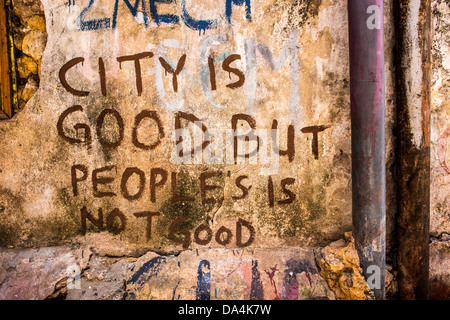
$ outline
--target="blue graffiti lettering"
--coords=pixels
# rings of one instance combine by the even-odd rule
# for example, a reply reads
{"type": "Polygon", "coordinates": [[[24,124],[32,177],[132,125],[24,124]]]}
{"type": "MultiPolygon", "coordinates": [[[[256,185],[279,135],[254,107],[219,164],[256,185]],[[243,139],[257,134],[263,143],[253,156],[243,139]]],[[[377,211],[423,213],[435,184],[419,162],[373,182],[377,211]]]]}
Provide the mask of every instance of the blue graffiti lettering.
{"type": "MultiPolygon", "coordinates": [[[[84,31],[85,30],[90,30],[105,29],[110,28],[110,18],[106,18],[96,19],[85,21],[85,17],[90,9],[91,9],[93,4],[94,4],[94,0],[90,0],[88,4],[81,12],[76,21],[77,25],[79,25],[80,30],[84,31]]],[[[74,4],[75,0],[74,2],[73,0],[73,6],[74,4]]]]}
{"type": "MultiPolygon", "coordinates": [[[[138,9],[140,2],[142,5],[142,13],[144,21],[145,26],[148,26],[148,17],[146,13],[144,0],[135,0],[134,6],[132,6],[128,0],[123,0],[124,2],[127,6],[130,12],[133,16],[133,17],[138,18],[138,13],[137,9],[138,9]]],[[[115,29],[117,21],[118,5],[119,0],[116,0],[115,2],[113,16],[112,29],[115,29]]]]}
{"type": "Polygon", "coordinates": [[[202,260],[199,265],[198,269],[197,282],[196,296],[196,300],[210,300],[210,291],[211,281],[210,268],[210,264],[208,260],[202,260]]]}
{"type": "MultiPolygon", "coordinates": [[[[180,16],[167,13],[161,15],[158,11],[158,4],[172,4],[177,3],[177,0],[148,0],[149,4],[149,16],[147,13],[147,0],[133,0],[123,0],[130,13],[140,23],[144,23],[145,27],[149,27],[149,23],[150,17],[159,27],[161,23],[174,24],[180,24],[180,16]]],[[[115,0],[114,3],[112,18],[108,17],[97,19],[86,20],[86,16],[93,8],[95,0],[89,0],[88,4],[83,9],[76,19],[76,24],[79,30],[84,31],[103,29],[115,29],[117,25],[117,19],[119,7],[119,0],[115,0]]],[[[181,19],[188,28],[205,33],[206,30],[218,28],[218,19],[197,19],[190,15],[187,9],[186,0],[181,0],[181,19]]],[[[225,0],[225,15],[228,23],[231,23],[231,18],[233,10],[233,6],[245,6],[246,20],[252,22],[251,4],[251,0],[225,0]]],[[[72,9],[75,5],[75,0],[68,0],[70,14],[72,9]]]]}
{"type": "Polygon", "coordinates": [[[250,22],[252,21],[251,12],[251,7],[250,0],[226,0],[226,16],[229,23],[231,23],[232,7],[233,4],[238,6],[242,6],[245,2],[246,19],[250,22]]]}
{"type": "Polygon", "coordinates": [[[205,32],[205,30],[209,29],[213,29],[217,28],[217,20],[199,20],[195,19],[191,16],[189,14],[186,9],[186,0],[182,0],[182,15],[181,17],[186,26],[194,30],[198,30],[201,35],[201,31],[205,32]]]}
{"type": "Polygon", "coordinates": [[[71,13],[72,7],[73,6],[75,5],[75,0],[69,0],[68,5],[68,13],[71,13]]]}
{"type": "Polygon", "coordinates": [[[179,24],[179,17],[175,15],[171,14],[158,14],[156,3],[162,3],[167,4],[174,3],[177,1],[175,0],[149,0],[150,4],[150,13],[152,18],[159,27],[160,23],[179,24]]]}

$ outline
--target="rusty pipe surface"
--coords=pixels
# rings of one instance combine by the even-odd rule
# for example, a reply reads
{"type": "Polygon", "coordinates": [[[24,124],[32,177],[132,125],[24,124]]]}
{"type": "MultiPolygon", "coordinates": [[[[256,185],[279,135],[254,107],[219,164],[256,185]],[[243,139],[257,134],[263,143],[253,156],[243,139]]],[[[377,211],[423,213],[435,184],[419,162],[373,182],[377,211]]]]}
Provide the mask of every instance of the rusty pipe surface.
{"type": "Polygon", "coordinates": [[[385,299],[385,244],[386,240],[385,215],[386,208],[385,195],[385,116],[384,51],[383,0],[349,0],[348,5],[350,65],[351,123],[352,162],[352,205],[353,235],[365,278],[376,299],[385,299]]]}

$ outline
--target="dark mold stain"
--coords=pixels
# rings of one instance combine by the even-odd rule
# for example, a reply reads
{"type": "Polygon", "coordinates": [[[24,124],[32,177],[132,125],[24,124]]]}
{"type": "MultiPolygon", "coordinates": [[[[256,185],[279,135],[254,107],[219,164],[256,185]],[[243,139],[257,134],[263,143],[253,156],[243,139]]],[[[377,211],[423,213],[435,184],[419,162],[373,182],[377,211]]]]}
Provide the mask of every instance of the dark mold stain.
{"type": "Polygon", "coordinates": [[[0,189],[0,204],[3,209],[0,215],[0,246],[4,247],[12,245],[16,245],[17,242],[19,242],[19,238],[22,231],[23,225],[23,218],[22,209],[23,199],[19,196],[14,195],[9,189],[0,189]],[[8,208],[13,208],[14,216],[10,214],[8,208]]]}
{"type": "Polygon", "coordinates": [[[173,202],[171,197],[163,203],[160,210],[161,214],[156,227],[157,233],[163,235],[164,240],[169,241],[167,237],[170,226],[177,218],[187,218],[179,224],[175,232],[175,236],[182,237],[180,231],[185,230],[190,231],[193,235],[193,230],[203,223],[209,224],[211,221],[211,217],[209,214],[215,207],[223,202],[223,190],[225,174],[222,174],[222,178],[210,179],[220,187],[215,190],[208,191],[208,197],[213,197],[222,200],[217,204],[202,204],[198,179],[194,178],[196,175],[191,176],[185,168],[181,168],[177,175],[177,188],[176,192],[178,197],[191,197],[195,199],[194,201],[179,201],[173,202]],[[219,183],[218,179],[221,179],[219,183]]]}
{"type": "Polygon", "coordinates": [[[295,0],[290,4],[288,25],[297,28],[301,27],[307,23],[311,19],[317,16],[319,12],[319,8],[322,3],[322,0],[295,0]],[[298,25],[294,25],[295,20],[295,16],[300,16],[300,21],[298,25]]]}

